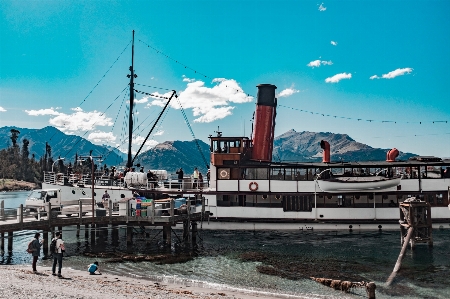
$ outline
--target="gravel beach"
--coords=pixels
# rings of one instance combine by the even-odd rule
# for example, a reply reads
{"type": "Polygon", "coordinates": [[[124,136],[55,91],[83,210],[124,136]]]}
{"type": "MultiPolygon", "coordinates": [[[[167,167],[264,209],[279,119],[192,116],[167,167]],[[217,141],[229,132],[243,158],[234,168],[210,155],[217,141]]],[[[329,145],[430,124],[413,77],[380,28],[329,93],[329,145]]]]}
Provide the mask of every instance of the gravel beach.
{"type": "Polygon", "coordinates": [[[38,267],[38,273],[36,274],[31,271],[31,267],[17,266],[0,266],[0,273],[1,280],[0,289],[0,298],[7,298],[11,299],[16,298],[65,298],[69,299],[74,298],[141,298],[174,299],[194,298],[203,299],[231,299],[278,298],[270,295],[261,293],[255,294],[249,294],[232,290],[217,290],[194,286],[163,283],[103,273],[100,275],[91,275],[87,272],[65,268],[63,268],[63,278],[59,278],[51,275],[51,268],[47,267],[38,267]]]}

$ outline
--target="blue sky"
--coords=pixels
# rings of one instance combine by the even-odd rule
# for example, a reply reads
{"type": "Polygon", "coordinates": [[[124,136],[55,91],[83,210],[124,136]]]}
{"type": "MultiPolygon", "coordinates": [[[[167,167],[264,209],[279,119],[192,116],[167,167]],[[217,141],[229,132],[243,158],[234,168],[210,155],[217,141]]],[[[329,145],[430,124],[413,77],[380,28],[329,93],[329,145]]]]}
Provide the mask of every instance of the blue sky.
{"type": "MultiPolygon", "coordinates": [[[[450,94],[448,89],[450,62],[450,1],[444,1],[106,1],[0,1],[0,126],[39,128],[52,125],[67,133],[82,136],[98,144],[122,145],[126,139],[127,75],[131,60],[131,31],[135,30],[135,54],[136,90],[166,97],[172,89],[177,91],[179,102],[174,101],[147,146],[168,140],[193,140],[178,105],[183,106],[196,137],[206,142],[218,127],[226,136],[249,136],[258,83],[276,84],[278,97],[276,136],[289,130],[321,132],[346,133],[356,140],[374,147],[392,148],[424,155],[450,157],[450,94]]],[[[143,141],[166,100],[136,93],[135,123],[141,125],[136,131],[136,144],[143,141]]]]}

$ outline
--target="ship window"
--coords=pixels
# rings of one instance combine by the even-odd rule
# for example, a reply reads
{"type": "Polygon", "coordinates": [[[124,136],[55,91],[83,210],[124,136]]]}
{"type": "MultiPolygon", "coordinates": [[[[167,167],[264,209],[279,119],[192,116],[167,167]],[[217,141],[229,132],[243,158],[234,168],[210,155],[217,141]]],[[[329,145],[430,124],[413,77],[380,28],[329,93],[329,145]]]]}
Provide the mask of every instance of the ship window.
{"type": "Polygon", "coordinates": [[[247,174],[246,179],[250,180],[257,179],[261,179],[265,180],[268,179],[268,169],[266,168],[248,168],[247,170],[247,174]]]}

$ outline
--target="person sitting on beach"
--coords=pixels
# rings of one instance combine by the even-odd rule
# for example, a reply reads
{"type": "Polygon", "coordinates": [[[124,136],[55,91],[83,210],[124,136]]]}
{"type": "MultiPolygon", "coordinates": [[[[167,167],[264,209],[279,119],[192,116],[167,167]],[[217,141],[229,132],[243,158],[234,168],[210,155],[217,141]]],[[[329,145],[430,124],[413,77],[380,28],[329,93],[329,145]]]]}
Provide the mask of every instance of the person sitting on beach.
{"type": "Polygon", "coordinates": [[[89,265],[88,270],[89,274],[92,275],[101,275],[100,271],[99,270],[98,263],[96,260],[94,263],[89,265]]]}

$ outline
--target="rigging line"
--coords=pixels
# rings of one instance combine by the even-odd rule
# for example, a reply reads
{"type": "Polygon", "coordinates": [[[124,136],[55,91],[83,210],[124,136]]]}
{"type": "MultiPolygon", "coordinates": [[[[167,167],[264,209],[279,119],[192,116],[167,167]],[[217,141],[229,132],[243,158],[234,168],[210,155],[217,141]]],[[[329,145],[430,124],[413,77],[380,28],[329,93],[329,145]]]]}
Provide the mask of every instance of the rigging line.
{"type": "MultiPolygon", "coordinates": [[[[420,134],[408,135],[404,135],[390,136],[388,137],[399,138],[404,138],[415,137],[432,136],[449,135],[450,135],[450,132],[446,133],[442,133],[438,134],[439,133],[427,134],[420,134]]],[[[371,138],[385,138],[387,137],[378,136],[376,136],[374,137],[371,138]]]]}
{"type": "Polygon", "coordinates": [[[319,115],[329,117],[353,120],[371,122],[392,123],[396,123],[394,124],[401,123],[413,124],[434,123],[446,123],[450,122],[446,120],[430,121],[417,121],[413,122],[409,121],[406,122],[389,120],[377,120],[371,119],[355,118],[342,116],[338,116],[316,112],[300,109],[287,106],[283,105],[279,105],[277,106],[282,107],[294,110],[300,111],[305,113],[309,113],[315,115],[319,115]]]}
{"type": "MultiPolygon", "coordinates": [[[[119,140],[119,145],[116,147],[117,149],[122,146],[128,141],[127,138],[128,138],[122,131],[121,136],[121,137],[119,140]]],[[[138,125],[133,129],[133,133],[135,133],[139,128],[151,115],[150,113],[139,125],[138,125]]],[[[138,131],[139,136],[148,126],[154,122],[152,121],[139,132],[138,131]]],[[[105,159],[108,157],[112,150],[109,150],[105,158],[103,159],[105,159]]],[[[124,117],[124,122],[122,123],[125,123],[127,119],[128,118],[124,117]]],[[[124,126],[125,128],[125,125],[124,126]]]]}
{"type": "Polygon", "coordinates": [[[146,92],[135,90],[134,90],[135,92],[146,95],[153,97],[155,97],[165,99],[170,99],[167,97],[158,95],[152,94],[146,92]]]}
{"type": "Polygon", "coordinates": [[[196,138],[194,133],[183,108],[178,98],[177,97],[177,101],[180,106],[180,109],[187,125],[193,138],[204,162],[207,169],[208,168],[209,170],[209,166],[205,157],[198,142],[198,139],[196,138]]]}
{"type": "Polygon", "coordinates": [[[97,83],[91,90],[88,94],[79,105],[80,107],[92,93],[99,84],[112,68],[116,63],[128,47],[130,45],[131,41],[126,45],[126,46],[122,52],[121,52],[117,58],[105,73],[100,79],[97,83]]]}
{"type": "Polygon", "coordinates": [[[169,104],[174,95],[177,99],[178,97],[175,90],[173,90],[173,92],[169,99],[168,100],[162,111],[158,117],[150,131],[145,139],[137,152],[131,162],[131,166],[132,165],[134,161],[139,154],[142,148],[152,132],[159,120],[162,115],[169,104]]]}
{"type": "Polygon", "coordinates": [[[151,86],[143,84],[135,83],[133,84],[138,85],[152,88],[164,90],[171,91],[171,89],[159,87],[151,86]]]}
{"type": "MultiPolygon", "coordinates": [[[[105,110],[100,116],[103,116],[106,112],[112,105],[121,95],[128,87],[129,83],[120,93],[113,101],[105,110]]],[[[72,145],[71,149],[63,156],[66,157],[83,138],[80,138],[76,143],[72,145]]],[[[92,129],[89,129],[91,130],[87,130],[81,137],[84,137],[87,133],[91,131],[92,129]]],[[[96,120],[91,126],[91,128],[93,128],[95,125],[99,120],[96,120]]]]}

